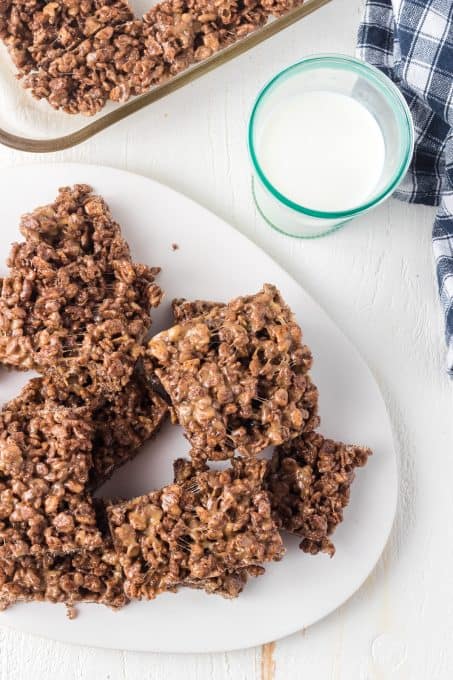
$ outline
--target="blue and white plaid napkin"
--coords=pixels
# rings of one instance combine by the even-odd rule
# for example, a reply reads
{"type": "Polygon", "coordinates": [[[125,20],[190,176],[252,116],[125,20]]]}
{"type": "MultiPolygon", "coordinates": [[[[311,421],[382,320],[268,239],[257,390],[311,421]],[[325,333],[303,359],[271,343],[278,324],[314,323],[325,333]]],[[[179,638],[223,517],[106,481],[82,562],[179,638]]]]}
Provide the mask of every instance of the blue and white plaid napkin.
{"type": "Polygon", "coordinates": [[[406,98],[414,120],[416,141],[413,160],[407,176],[394,195],[404,201],[438,206],[433,232],[433,245],[441,303],[445,316],[448,373],[453,376],[453,89],[453,0],[366,0],[365,11],[358,38],[358,56],[386,73],[398,86],[406,98]]]}

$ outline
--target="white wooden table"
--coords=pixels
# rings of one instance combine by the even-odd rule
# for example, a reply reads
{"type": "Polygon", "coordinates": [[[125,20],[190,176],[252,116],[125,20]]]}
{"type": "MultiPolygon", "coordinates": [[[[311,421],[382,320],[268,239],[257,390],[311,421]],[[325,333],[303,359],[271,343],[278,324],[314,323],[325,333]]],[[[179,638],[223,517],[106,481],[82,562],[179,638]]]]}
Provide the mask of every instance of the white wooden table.
{"type": "Polygon", "coordinates": [[[106,164],[151,176],[194,198],[244,232],[283,265],[311,293],[353,341],[368,362],[384,393],[395,431],[400,467],[400,499],[396,523],[385,553],[362,589],[341,609],[314,627],[260,648],[220,655],[175,656],[79,648],[27,636],[0,627],[0,680],[388,680],[445,680],[453,678],[453,488],[453,389],[444,371],[443,331],[434,278],[430,238],[433,210],[391,201],[329,238],[305,242],[280,236],[264,225],[256,215],[250,192],[250,175],[245,141],[248,113],[257,91],[272,74],[312,52],[352,52],[361,9],[359,0],[335,0],[328,6],[250,52],[78,148],[54,156],[38,157],[0,148],[0,167],[29,163],[72,161],[106,164]]]}

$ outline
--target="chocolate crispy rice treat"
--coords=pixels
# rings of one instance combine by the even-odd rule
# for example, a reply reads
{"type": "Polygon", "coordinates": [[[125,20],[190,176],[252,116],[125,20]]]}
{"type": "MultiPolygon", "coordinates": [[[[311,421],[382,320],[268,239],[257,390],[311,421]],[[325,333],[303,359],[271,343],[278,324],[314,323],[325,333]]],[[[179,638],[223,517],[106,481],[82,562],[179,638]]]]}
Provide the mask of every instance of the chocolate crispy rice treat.
{"type": "Polygon", "coordinates": [[[121,0],[27,0],[0,0],[0,37],[7,47],[20,77],[36,68],[45,68],[54,60],[69,51],[107,26],[113,26],[132,19],[132,12],[127,3],[121,0]]]}
{"type": "Polygon", "coordinates": [[[23,79],[23,85],[38,99],[46,99],[53,108],[63,110],[67,113],[91,116],[99,112],[105,105],[107,101],[124,102],[132,96],[143,94],[164,75],[165,69],[161,60],[148,55],[145,44],[144,25],[141,20],[131,20],[115,26],[106,26],[82,42],[73,49],[58,55],[43,67],[33,71],[23,79]]]}
{"type": "Polygon", "coordinates": [[[267,494],[262,487],[266,466],[266,461],[234,459],[231,467],[223,471],[200,471],[182,481],[133,500],[106,506],[112,535],[126,579],[125,590],[127,596],[142,599],[154,599],[159,593],[176,590],[180,586],[189,586],[219,593],[227,597],[234,597],[240,592],[248,573],[262,573],[261,563],[281,559],[284,553],[282,542],[271,515],[271,508],[267,494]]]}
{"type": "Polygon", "coordinates": [[[160,269],[136,264],[132,261],[129,248],[103,199],[93,194],[87,185],[77,185],[61,189],[55,202],[22,217],[20,228],[26,241],[13,246],[8,262],[10,270],[3,283],[0,299],[0,362],[25,369],[33,368],[51,377],[55,383],[78,392],[109,395],[118,391],[128,383],[137,360],[142,353],[142,342],[151,322],[149,309],[160,303],[161,291],[153,279],[160,269]]]}
{"type": "Polygon", "coordinates": [[[168,413],[167,403],[157,394],[139,371],[135,370],[130,380],[122,390],[108,397],[85,395],[85,398],[63,389],[44,377],[32,380],[29,384],[34,384],[36,391],[42,395],[44,399],[52,401],[60,405],[74,408],[85,407],[92,424],[92,464],[89,487],[92,491],[105,483],[117,469],[134,458],[143,444],[157,433],[168,413]]]}
{"type": "Polygon", "coordinates": [[[124,593],[122,571],[110,540],[106,539],[102,549],[62,556],[55,556],[48,553],[41,557],[24,556],[14,560],[5,560],[0,558],[0,610],[17,602],[38,601],[47,601],[55,603],[63,603],[70,606],[80,602],[93,602],[115,608],[123,607],[128,601],[124,593]]]}
{"type": "Polygon", "coordinates": [[[329,537],[343,519],[343,509],[348,505],[351,485],[355,475],[355,468],[365,466],[371,450],[365,447],[348,445],[325,438],[319,433],[309,432],[279,447],[275,451],[268,471],[266,487],[270,493],[274,518],[278,526],[303,538],[300,547],[305,552],[313,554],[324,552],[333,557],[336,549],[329,537]]]}
{"type": "Polygon", "coordinates": [[[147,350],[147,367],[154,365],[156,374],[169,396],[176,416],[193,448],[194,457],[224,459],[233,456],[235,448],[243,456],[255,455],[269,445],[277,445],[317,426],[317,391],[308,374],[312,361],[310,350],[302,344],[302,333],[275,286],[266,283],[262,290],[255,295],[238,298],[226,305],[215,306],[200,316],[186,320],[151,338],[147,350]]]}
{"type": "Polygon", "coordinates": [[[17,398],[9,402],[0,414],[0,558],[10,560],[30,555],[41,556],[47,552],[59,555],[83,550],[92,551],[102,546],[102,538],[97,525],[96,512],[91,497],[86,494],[86,488],[92,463],[91,446],[93,428],[89,411],[85,408],[67,408],[48,400],[43,400],[39,380],[28,383],[17,398]]]}

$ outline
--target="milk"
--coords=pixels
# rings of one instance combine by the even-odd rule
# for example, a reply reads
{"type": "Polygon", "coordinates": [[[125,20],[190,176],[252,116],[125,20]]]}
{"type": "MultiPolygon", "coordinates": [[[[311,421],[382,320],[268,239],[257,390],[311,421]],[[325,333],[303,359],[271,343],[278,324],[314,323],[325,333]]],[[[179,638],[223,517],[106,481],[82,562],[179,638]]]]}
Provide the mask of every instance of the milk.
{"type": "Polygon", "coordinates": [[[365,203],[372,197],[379,182],[384,165],[385,155],[385,143],[380,127],[373,116],[361,103],[346,95],[327,91],[310,91],[294,94],[280,101],[269,110],[263,120],[256,149],[259,163],[264,174],[272,185],[285,197],[303,207],[316,211],[328,212],[347,211],[365,203]]]}

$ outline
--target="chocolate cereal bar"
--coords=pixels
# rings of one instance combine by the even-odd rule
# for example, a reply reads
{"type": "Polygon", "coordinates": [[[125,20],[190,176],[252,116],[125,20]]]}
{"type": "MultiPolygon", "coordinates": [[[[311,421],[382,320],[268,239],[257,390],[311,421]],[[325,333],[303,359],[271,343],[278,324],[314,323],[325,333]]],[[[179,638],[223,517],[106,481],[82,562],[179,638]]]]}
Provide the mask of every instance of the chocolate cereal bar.
{"type": "Polygon", "coordinates": [[[355,475],[355,468],[364,466],[371,452],[367,447],[348,445],[325,438],[317,432],[309,432],[277,448],[274,453],[267,476],[267,486],[271,499],[274,519],[279,527],[304,538],[299,546],[305,552],[313,554],[324,552],[332,556],[336,549],[329,537],[342,521],[344,508],[348,505],[351,485],[355,475]]]}
{"type": "Polygon", "coordinates": [[[93,550],[102,546],[102,538],[97,526],[96,513],[92,499],[86,492],[92,461],[92,446],[93,426],[87,408],[67,408],[48,400],[43,401],[38,388],[39,382],[31,381],[16,399],[9,402],[0,414],[0,557],[8,560],[30,555],[39,556],[47,552],[54,554],[64,554],[82,550],[93,550]]]}
{"type": "Polygon", "coordinates": [[[17,602],[38,601],[47,601],[55,603],[64,603],[70,606],[80,602],[93,602],[116,608],[124,606],[128,601],[124,593],[122,571],[110,541],[106,541],[103,547],[94,551],[62,556],[56,556],[48,553],[40,557],[32,556],[25,556],[12,560],[0,559],[0,608],[3,609],[17,602]]]}
{"type": "Polygon", "coordinates": [[[134,458],[143,444],[157,433],[168,413],[167,403],[155,392],[141,373],[136,370],[127,384],[122,390],[106,397],[94,396],[89,393],[82,396],[55,384],[46,377],[32,379],[27,385],[28,397],[34,403],[37,398],[39,403],[51,402],[55,405],[71,408],[86,413],[91,425],[91,454],[92,462],[89,485],[91,490],[96,489],[111,477],[117,469],[134,458]]]}
{"type": "Polygon", "coordinates": [[[177,419],[182,426],[196,456],[212,459],[225,459],[232,456],[235,450],[246,456],[254,455],[270,445],[278,445],[318,425],[317,410],[317,391],[308,374],[312,361],[311,351],[302,342],[302,333],[291,312],[275,286],[267,284],[255,295],[237,298],[227,305],[215,306],[200,316],[183,321],[151,338],[147,350],[147,365],[154,365],[156,374],[169,396],[177,419]]]}
{"type": "Polygon", "coordinates": [[[122,0],[51,0],[47,2],[43,0],[0,0],[0,37],[4,42],[21,77],[34,69],[47,67],[54,60],[97,33],[103,28],[113,26],[132,19],[132,12],[128,4],[122,0]]]}
{"type": "Polygon", "coordinates": [[[262,487],[266,466],[265,461],[235,459],[227,470],[219,471],[199,471],[190,478],[133,500],[108,504],[107,511],[112,535],[125,575],[125,592],[129,598],[152,599],[162,592],[174,591],[180,586],[196,587],[230,596],[238,595],[248,573],[268,561],[281,559],[284,550],[280,536],[272,519],[269,499],[262,487]]]}
{"type": "Polygon", "coordinates": [[[142,342],[150,326],[150,308],[159,304],[162,292],[153,280],[159,270],[136,264],[132,261],[128,246],[103,199],[94,195],[86,184],[61,189],[55,202],[22,217],[20,229],[26,241],[13,246],[8,262],[10,271],[4,279],[0,299],[0,362],[20,368],[33,368],[49,376],[57,384],[72,391],[106,395],[118,391],[128,383],[137,360],[142,352],[142,342]]]}

